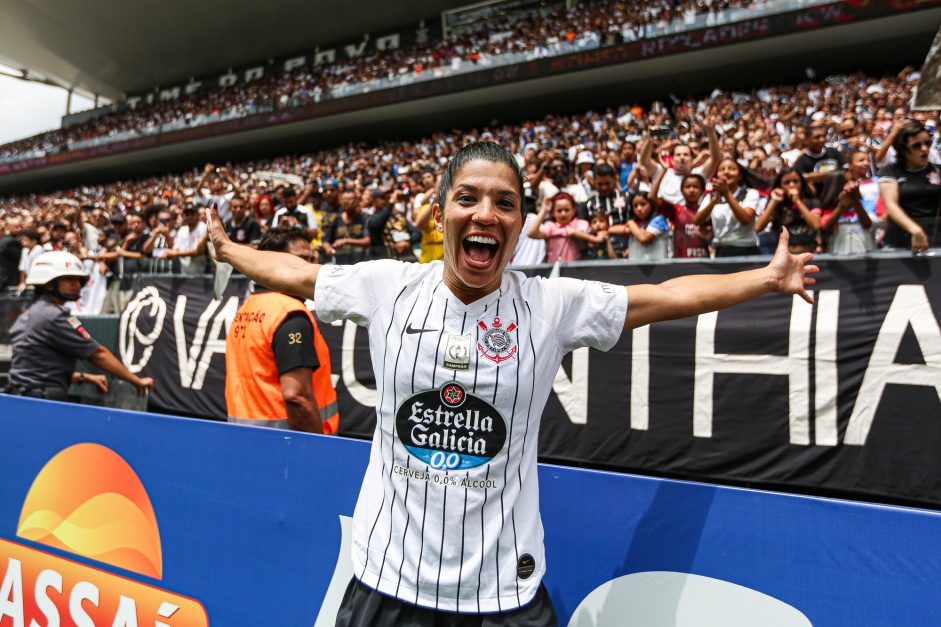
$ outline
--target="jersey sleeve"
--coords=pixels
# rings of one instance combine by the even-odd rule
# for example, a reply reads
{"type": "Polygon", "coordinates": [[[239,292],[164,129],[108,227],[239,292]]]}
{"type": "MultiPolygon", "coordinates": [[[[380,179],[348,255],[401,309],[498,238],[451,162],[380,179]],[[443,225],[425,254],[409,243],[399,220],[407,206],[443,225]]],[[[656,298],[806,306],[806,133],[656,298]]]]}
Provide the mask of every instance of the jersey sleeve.
{"type": "Polygon", "coordinates": [[[327,323],[343,319],[348,319],[361,326],[368,327],[373,314],[382,302],[398,293],[413,276],[421,273],[420,264],[409,264],[393,260],[377,260],[348,265],[326,265],[321,268],[317,277],[314,295],[314,301],[318,318],[327,323]]]}
{"type": "Polygon", "coordinates": [[[56,317],[51,321],[48,331],[47,340],[51,346],[65,355],[78,359],[87,359],[99,349],[99,343],[91,337],[78,320],[73,316],[64,314],[56,317]]]}
{"type": "Polygon", "coordinates": [[[314,345],[313,326],[308,316],[302,312],[288,314],[275,331],[272,341],[272,347],[279,376],[298,367],[307,367],[315,369],[320,365],[314,345]]]}
{"type": "Polygon", "coordinates": [[[565,278],[549,279],[532,279],[539,282],[541,290],[541,310],[536,313],[552,330],[564,354],[579,348],[587,346],[606,351],[612,348],[618,340],[624,327],[628,305],[626,287],[605,283],[565,278]]]}

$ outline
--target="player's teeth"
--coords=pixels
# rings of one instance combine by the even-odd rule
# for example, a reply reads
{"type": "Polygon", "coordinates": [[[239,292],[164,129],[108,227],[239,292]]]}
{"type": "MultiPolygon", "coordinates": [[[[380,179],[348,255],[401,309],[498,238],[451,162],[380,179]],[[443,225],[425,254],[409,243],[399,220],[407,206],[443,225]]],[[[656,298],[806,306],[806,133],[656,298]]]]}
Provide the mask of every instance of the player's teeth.
{"type": "Polygon", "coordinates": [[[496,245],[497,243],[495,239],[482,237],[478,236],[472,236],[468,238],[469,243],[470,242],[491,245],[496,245]]]}

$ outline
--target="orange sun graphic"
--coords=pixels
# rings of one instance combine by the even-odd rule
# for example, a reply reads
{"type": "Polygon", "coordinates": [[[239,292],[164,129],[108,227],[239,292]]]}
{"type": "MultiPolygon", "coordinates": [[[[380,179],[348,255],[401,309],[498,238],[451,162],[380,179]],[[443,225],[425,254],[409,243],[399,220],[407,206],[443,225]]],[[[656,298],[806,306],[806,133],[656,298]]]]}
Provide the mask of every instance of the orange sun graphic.
{"type": "Polygon", "coordinates": [[[72,446],[55,455],[37,475],[24,502],[17,531],[19,537],[158,579],[162,578],[162,556],[159,529],[150,499],[137,475],[122,457],[108,448],[97,444],[84,443],[72,446]]]}

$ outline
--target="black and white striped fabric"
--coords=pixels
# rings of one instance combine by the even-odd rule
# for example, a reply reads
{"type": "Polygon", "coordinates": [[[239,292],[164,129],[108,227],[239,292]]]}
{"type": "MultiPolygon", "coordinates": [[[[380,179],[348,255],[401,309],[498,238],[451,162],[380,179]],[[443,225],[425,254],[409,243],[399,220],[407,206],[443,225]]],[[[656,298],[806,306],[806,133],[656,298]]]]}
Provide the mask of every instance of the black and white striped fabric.
{"type": "Polygon", "coordinates": [[[351,266],[324,266],[318,276],[315,301],[318,316],[326,322],[345,318],[367,328],[377,384],[377,424],[368,467],[352,521],[354,575],[368,587],[417,605],[450,611],[497,612],[518,608],[533,599],[545,569],[543,531],[539,515],[536,465],[539,421],[564,354],[585,345],[607,350],[616,343],[624,323],[628,301],[624,287],[566,279],[528,278],[517,272],[504,272],[500,289],[467,306],[456,298],[442,281],[442,262],[423,265],[376,260],[351,266]]]}

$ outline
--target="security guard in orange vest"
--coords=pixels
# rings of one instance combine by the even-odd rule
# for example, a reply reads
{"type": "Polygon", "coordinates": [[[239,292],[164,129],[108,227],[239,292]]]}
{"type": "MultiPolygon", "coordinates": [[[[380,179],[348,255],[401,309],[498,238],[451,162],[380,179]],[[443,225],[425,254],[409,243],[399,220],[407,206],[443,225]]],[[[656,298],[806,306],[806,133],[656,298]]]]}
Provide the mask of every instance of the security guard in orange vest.
{"type": "MultiPolygon", "coordinates": [[[[255,292],[246,300],[237,313],[226,338],[226,380],[225,395],[229,422],[328,434],[336,433],[339,419],[336,393],[332,384],[329,351],[313,316],[299,299],[255,285],[255,292]]],[[[285,252],[310,260],[313,255],[306,229],[281,227],[268,230],[258,245],[258,249],[285,252]]]]}

